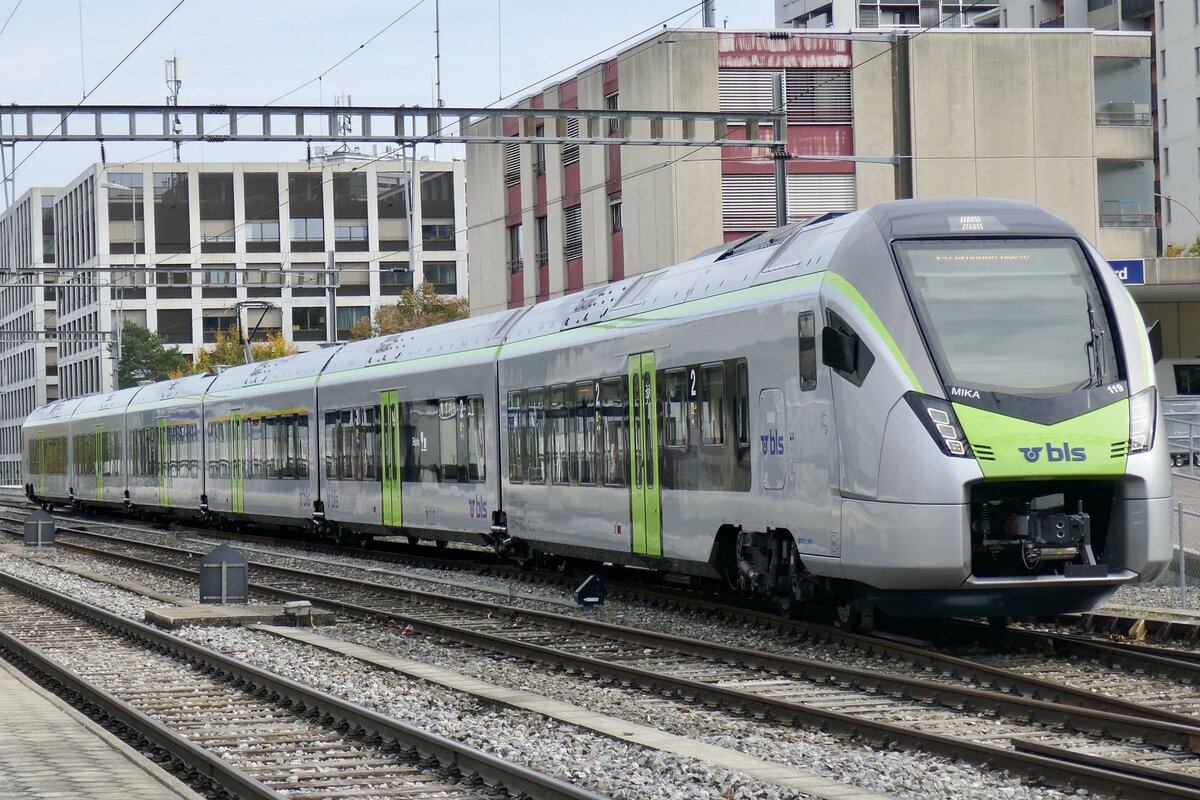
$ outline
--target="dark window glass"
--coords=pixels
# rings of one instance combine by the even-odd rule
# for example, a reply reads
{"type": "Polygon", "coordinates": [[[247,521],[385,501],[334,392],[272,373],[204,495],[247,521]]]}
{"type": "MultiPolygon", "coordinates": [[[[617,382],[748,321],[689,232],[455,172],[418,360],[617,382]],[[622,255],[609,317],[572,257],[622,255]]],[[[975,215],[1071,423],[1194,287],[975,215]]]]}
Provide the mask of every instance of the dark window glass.
{"type": "Polygon", "coordinates": [[[700,419],[702,444],[708,446],[723,446],[725,441],[726,401],[724,385],[724,367],[721,363],[701,368],[701,398],[700,419]]]}
{"type": "Polygon", "coordinates": [[[749,448],[749,403],[748,370],[747,363],[743,360],[736,363],[736,392],[734,400],[734,425],[736,438],[739,448],[749,448]]]}
{"type": "Polygon", "coordinates": [[[293,331],[325,331],[326,323],[326,308],[316,308],[294,307],[292,311],[293,323],[293,331]]]}
{"type": "Polygon", "coordinates": [[[192,311],[188,309],[157,309],[157,332],[163,336],[168,343],[190,343],[192,339],[192,311]]]}
{"type": "Polygon", "coordinates": [[[1176,391],[1181,395],[1195,395],[1200,394],[1200,365],[1192,364],[1176,364],[1174,370],[1176,385],[1176,391]]]}
{"type": "Polygon", "coordinates": [[[333,178],[333,197],[335,218],[339,220],[360,220],[365,222],[368,216],[367,207],[367,192],[366,173],[334,173],[333,178]]]}
{"type": "Polygon", "coordinates": [[[604,449],[603,468],[603,481],[606,486],[625,486],[628,481],[628,436],[629,424],[627,404],[627,382],[625,377],[604,380],[602,384],[602,404],[603,438],[602,445],[604,449]]]}
{"type": "Polygon", "coordinates": [[[379,172],[377,176],[377,193],[378,213],[379,219],[406,220],[406,191],[404,174],[396,172],[379,172]]]}
{"type": "Polygon", "coordinates": [[[688,447],[688,431],[686,387],[686,371],[681,370],[670,370],[665,373],[665,392],[663,398],[664,411],[663,440],[666,447],[688,447]]]}
{"type": "Polygon", "coordinates": [[[436,293],[440,295],[453,295],[457,292],[456,271],[456,262],[425,262],[424,267],[424,281],[433,285],[436,293]]]}
{"type": "Polygon", "coordinates": [[[431,224],[422,226],[422,233],[423,249],[428,250],[455,250],[455,228],[453,224],[431,224]]]}
{"type": "Polygon", "coordinates": [[[485,432],[484,401],[483,396],[474,396],[467,399],[465,428],[467,460],[467,480],[474,482],[483,482],[486,477],[486,455],[485,432]]]}
{"type": "Polygon", "coordinates": [[[406,262],[385,262],[380,264],[380,284],[382,292],[394,294],[404,290],[413,290],[413,272],[406,262]]]}
{"type": "Polygon", "coordinates": [[[244,187],[245,217],[247,221],[272,221],[276,223],[276,232],[280,212],[279,181],[277,173],[256,173],[248,172],[243,175],[244,187]]]}
{"type": "Polygon", "coordinates": [[[199,190],[200,216],[201,220],[232,221],[234,216],[233,177],[232,173],[199,173],[199,190]]]}
{"type": "MultiPolygon", "coordinates": [[[[107,189],[108,197],[109,221],[129,221],[135,213],[138,220],[144,220],[144,208],[142,204],[143,192],[143,173],[120,173],[108,172],[108,182],[114,183],[132,188],[132,192],[113,189],[107,189]]],[[[54,198],[49,198],[52,206],[54,198]]]]}
{"type": "Polygon", "coordinates": [[[544,465],[545,459],[545,445],[544,441],[545,425],[545,390],[538,388],[527,391],[526,429],[526,456],[527,478],[530,483],[545,483],[544,465]]]}
{"type": "Polygon", "coordinates": [[[356,307],[343,307],[337,309],[337,328],[339,338],[344,338],[350,336],[350,331],[354,324],[369,317],[369,307],[356,307]]]}
{"type": "Polygon", "coordinates": [[[571,413],[570,400],[567,386],[551,387],[550,403],[547,415],[548,423],[550,481],[555,484],[569,484],[571,476],[569,465],[572,453],[569,444],[571,413]]]}
{"type": "Polygon", "coordinates": [[[421,174],[421,207],[422,215],[427,218],[441,217],[446,218],[454,218],[454,196],[453,173],[448,171],[441,171],[421,174]]]}
{"type": "Polygon", "coordinates": [[[526,420],[524,412],[524,404],[523,393],[518,391],[508,393],[507,422],[508,440],[509,482],[520,483],[525,480],[524,431],[526,420]]]}
{"type": "Polygon", "coordinates": [[[188,198],[188,175],[183,172],[154,173],[155,230],[157,251],[164,253],[181,253],[190,251],[190,224],[188,198]]]}
{"type": "Polygon", "coordinates": [[[204,341],[211,343],[216,341],[216,333],[228,331],[237,325],[237,318],[234,316],[220,315],[202,316],[202,332],[204,341]]]}
{"type": "Polygon", "coordinates": [[[801,390],[808,391],[815,389],[817,385],[817,366],[814,312],[804,312],[799,315],[798,329],[799,341],[799,373],[801,390]]]}
{"type": "Polygon", "coordinates": [[[406,454],[404,465],[404,480],[410,482],[438,482],[440,478],[440,437],[439,400],[426,400],[403,404],[408,425],[405,442],[406,454]]]}

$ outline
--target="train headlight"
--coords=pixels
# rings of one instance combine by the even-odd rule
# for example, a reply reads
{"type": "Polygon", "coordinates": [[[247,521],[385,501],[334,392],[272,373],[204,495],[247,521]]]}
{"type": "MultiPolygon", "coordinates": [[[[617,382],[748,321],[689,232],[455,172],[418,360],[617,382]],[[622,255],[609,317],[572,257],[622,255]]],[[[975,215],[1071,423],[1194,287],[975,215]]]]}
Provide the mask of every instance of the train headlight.
{"type": "Polygon", "coordinates": [[[910,391],[906,393],[905,398],[943,453],[951,457],[974,458],[972,452],[951,405],[945,400],[910,391]]]}
{"type": "Polygon", "coordinates": [[[1130,398],[1129,413],[1129,454],[1147,451],[1153,446],[1156,426],[1157,410],[1157,395],[1155,387],[1149,387],[1130,398]]]}

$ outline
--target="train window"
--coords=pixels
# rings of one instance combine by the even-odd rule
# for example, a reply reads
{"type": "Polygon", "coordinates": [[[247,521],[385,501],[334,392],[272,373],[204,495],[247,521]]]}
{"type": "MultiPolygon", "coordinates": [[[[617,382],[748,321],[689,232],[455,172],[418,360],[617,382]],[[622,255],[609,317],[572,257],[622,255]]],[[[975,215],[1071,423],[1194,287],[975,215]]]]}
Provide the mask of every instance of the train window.
{"type": "Polygon", "coordinates": [[[528,483],[540,484],[545,482],[545,428],[544,424],[545,414],[545,389],[538,388],[528,390],[527,397],[526,459],[528,483]]]}
{"type": "Polygon", "coordinates": [[[509,481],[513,483],[523,482],[525,478],[525,473],[523,452],[524,446],[523,426],[524,416],[523,396],[520,391],[508,393],[508,410],[507,417],[508,439],[509,481]]]}
{"type": "Polygon", "coordinates": [[[739,360],[736,365],[737,382],[734,409],[735,416],[734,425],[737,443],[740,448],[748,448],[750,443],[749,436],[749,406],[748,367],[745,360],[739,360]]]}
{"type": "Polygon", "coordinates": [[[802,391],[810,391],[815,389],[817,385],[817,365],[815,327],[815,313],[810,311],[799,314],[798,320],[799,366],[800,387],[802,391]]]}
{"type": "MultiPolygon", "coordinates": [[[[380,459],[381,433],[379,406],[369,406],[359,409],[360,431],[360,440],[363,453],[362,459],[363,475],[362,479],[369,481],[377,481],[381,479],[381,463],[380,459]]],[[[299,472],[301,467],[297,466],[297,477],[304,477],[299,472]]],[[[296,420],[303,421],[307,419],[303,416],[298,416],[296,420]]]]}
{"type": "Polygon", "coordinates": [[[548,416],[549,420],[550,479],[553,484],[570,484],[570,471],[568,466],[571,454],[568,444],[568,425],[570,421],[566,386],[556,386],[551,388],[550,405],[548,416]]]}
{"type": "Polygon", "coordinates": [[[336,479],[337,475],[338,453],[338,445],[339,439],[337,431],[337,421],[340,414],[336,411],[326,411],[324,419],[324,450],[325,476],[329,479],[336,479]]]}
{"type": "Polygon", "coordinates": [[[405,479],[412,482],[439,482],[439,471],[438,457],[440,452],[439,439],[439,400],[426,400],[405,403],[409,425],[409,434],[404,465],[405,479]]]}
{"type": "Polygon", "coordinates": [[[261,420],[263,445],[262,450],[263,462],[262,477],[274,479],[280,477],[279,462],[281,455],[278,451],[279,437],[279,420],[275,417],[266,417],[261,420]]]}
{"type": "Polygon", "coordinates": [[[453,398],[439,400],[438,418],[440,442],[440,452],[439,456],[440,474],[442,482],[454,483],[459,482],[457,450],[458,439],[457,424],[457,401],[453,398]]]}
{"type": "Polygon", "coordinates": [[[296,473],[296,478],[309,478],[309,419],[307,414],[297,415],[296,473]]]}
{"type": "Polygon", "coordinates": [[[686,382],[686,370],[667,370],[664,377],[663,410],[663,441],[665,446],[686,448],[688,444],[687,403],[685,392],[686,382]]]}
{"type": "Polygon", "coordinates": [[[628,420],[626,377],[606,379],[602,382],[601,399],[602,411],[604,456],[602,460],[603,481],[606,486],[626,486],[628,479],[628,463],[627,459],[629,418],[628,420]]]}
{"type": "Polygon", "coordinates": [[[338,470],[338,477],[342,480],[354,480],[354,409],[344,409],[339,412],[338,422],[339,444],[338,453],[339,457],[338,470]]]}
{"type": "Polygon", "coordinates": [[[574,464],[576,481],[581,485],[595,485],[595,475],[596,433],[599,427],[593,385],[589,382],[576,384],[575,389],[572,447],[575,455],[574,464]]]}
{"type": "Polygon", "coordinates": [[[486,465],[484,399],[481,395],[468,398],[466,411],[467,465],[467,479],[472,482],[481,482],[485,480],[486,465]]]}
{"type": "Polygon", "coordinates": [[[706,446],[723,446],[725,442],[726,401],[724,385],[724,364],[715,364],[701,367],[701,403],[700,416],[702,444],[706,446]]]}

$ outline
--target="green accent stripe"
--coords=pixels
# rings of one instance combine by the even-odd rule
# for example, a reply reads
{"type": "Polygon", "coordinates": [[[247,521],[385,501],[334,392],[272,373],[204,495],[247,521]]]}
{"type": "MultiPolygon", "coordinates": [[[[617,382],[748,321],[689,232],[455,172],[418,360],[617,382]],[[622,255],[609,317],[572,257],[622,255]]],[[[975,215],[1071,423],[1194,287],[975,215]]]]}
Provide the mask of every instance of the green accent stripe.
{"type": "Polygon", "coordinates": [[[839,274],[832,272],[826,272],[826,283],[843,294],[867,319],[887,347],[910,381],[913,388],[919,392],[924,392],[921,384],[899,347],[884,325],[875,311],[858,290],[852,284],[839,274]]]}

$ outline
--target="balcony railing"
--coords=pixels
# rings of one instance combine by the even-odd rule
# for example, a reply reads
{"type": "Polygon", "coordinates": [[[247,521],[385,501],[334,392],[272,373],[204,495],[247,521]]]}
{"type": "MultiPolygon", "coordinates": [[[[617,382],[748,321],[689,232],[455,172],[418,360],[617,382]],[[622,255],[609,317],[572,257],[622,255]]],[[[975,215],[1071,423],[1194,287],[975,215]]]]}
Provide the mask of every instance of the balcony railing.
{"type": "Polygon", "coordinates": [[[1065,16],[1059,16],[1054,18],[1043,21],[1039,23],[1039,28],[1065,28],[1065,16]]]}
{"type": "Polygon", "coordinates": [[[1100,126],[1148,126],[1152,124],[1152,118],[1149,103],[1125,102],[1108,102],[1096,111],[1096,124],[1100,126]]]}
{"type": "Polygon", "coordinates": [[[1100,208],[1100,227],[1155,227],[1155,215],[1151,213],[1143,213],[1141,202],[1134,200],[1102,200],[1100,208]]]}
{"type": "Polygon", "coordinates": [[[515,273],[523,271],[523,260],[519,259],[515,260],[512,260],[507,263],[508,269],[510,273],[515,273]]]}

